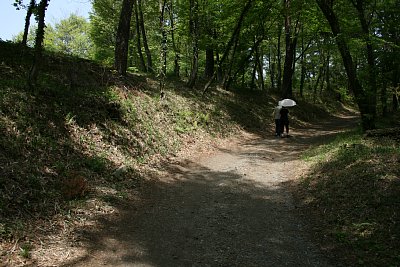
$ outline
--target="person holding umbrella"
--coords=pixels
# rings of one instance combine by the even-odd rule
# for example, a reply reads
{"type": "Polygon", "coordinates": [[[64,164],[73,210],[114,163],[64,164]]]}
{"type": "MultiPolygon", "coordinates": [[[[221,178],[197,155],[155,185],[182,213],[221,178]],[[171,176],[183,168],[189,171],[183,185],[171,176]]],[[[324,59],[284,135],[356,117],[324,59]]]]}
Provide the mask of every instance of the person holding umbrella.
{"type": "Polygon", "coordinates": [[[280,111],[280,123],[281,131],[280,131],[283,137],[284,130],[286,130],[286,137],[289,137],[289,116],[288,118],[289,110],[288,111],[287,107],[292,107],[296,105],[296,103],[294,100],[290,99],[283,99],[285,100],[281,100],[280,103],[282,106],[281,110],[280,111]]]}

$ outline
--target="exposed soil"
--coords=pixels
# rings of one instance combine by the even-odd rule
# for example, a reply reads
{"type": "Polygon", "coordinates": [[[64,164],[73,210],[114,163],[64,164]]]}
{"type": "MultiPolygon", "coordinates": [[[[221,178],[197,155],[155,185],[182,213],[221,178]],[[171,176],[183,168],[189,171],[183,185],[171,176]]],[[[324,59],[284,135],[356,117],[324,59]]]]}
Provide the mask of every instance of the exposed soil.
{"type": "Polygon", "coordinates": [[[298,156],[311,145],[322,142],[355,122],[353,117],[344,117],[339,119],[302,129],[298,128],[292,129],[290,138],[279,138],[272,136],[262,137],[246,134],[224,146],[216,147],[210,152],[164,165],[158,179],[152,181],[143,186],[141,194],[136,201],[127,201],[119,203],[117,212],[100,220],[101,227],[91,231],[83,231],[80,235],[76,254],[64,266],[310,266],[334,266],[338,263],[331,262],[313,240],[305,221],[298,215],[295,202],[285,184],[306,172],[308,167],[298,156]]]}

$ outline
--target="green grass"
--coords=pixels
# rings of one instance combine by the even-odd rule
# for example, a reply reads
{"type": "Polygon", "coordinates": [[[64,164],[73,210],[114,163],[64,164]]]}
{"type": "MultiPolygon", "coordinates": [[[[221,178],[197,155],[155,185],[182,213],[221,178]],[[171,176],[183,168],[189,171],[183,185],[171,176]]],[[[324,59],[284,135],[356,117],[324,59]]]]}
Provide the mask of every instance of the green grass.
{"type": "Polygon", "coordinates": [[[314,166],[312,172],[301,180],[299,192],[303,202],[306,212],[313,214],[318,235],[324,243],[330,240],[335,252],[339,253],[340,257],[344,257],[350,266],[400,266],[400,216],[398,212],[400,205],[400,149],[397,141],[389,138],[365,138],[357,131],[341,134],[328,144],[316,147],[306,152],[303,159],[312,162],[314,166]]]}

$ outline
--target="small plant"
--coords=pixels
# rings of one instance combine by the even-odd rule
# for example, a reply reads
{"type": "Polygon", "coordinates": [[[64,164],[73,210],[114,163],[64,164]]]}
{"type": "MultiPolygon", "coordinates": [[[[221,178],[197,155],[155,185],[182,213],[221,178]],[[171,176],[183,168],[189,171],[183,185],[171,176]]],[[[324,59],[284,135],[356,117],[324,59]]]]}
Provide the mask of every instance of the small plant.
{"type": "Polygon", "coordinates": [[[73,115],[70,111],[65,117],[65,124],[67,125],[71,125],[75,123],[75,117],[77,116],[73,115]]]}
{"type": "Polygon", "coordinates": [[[30,258],[31,256],[32,245],[28,243],[25,243],[21,245],[20,250],[20,256],[24,258],[30,258]]]}

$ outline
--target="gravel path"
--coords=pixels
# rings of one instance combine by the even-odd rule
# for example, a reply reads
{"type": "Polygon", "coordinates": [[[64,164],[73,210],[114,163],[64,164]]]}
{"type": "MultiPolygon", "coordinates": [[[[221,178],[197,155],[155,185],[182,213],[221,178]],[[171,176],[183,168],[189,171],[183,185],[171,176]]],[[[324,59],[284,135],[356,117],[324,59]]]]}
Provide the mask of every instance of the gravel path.
{"type": "Polygon", "coordinates": [[[299,159],[300,153],[315,142],[320,142],[340,129],[339,123],[308,129],[294,129],[292,138],[280,138],[270,137],[263,139],[251,136],[226,148],[220,148],[212,154],[166,166],[166,170],[170,175],[149,186],[140,203],[136,203],[121,209],[118,217],[102,221],[103,230],[92,234],[86,233],[89,247],[85,256],[65,266],[144,266],[148,267],[181,266],[247,266],[332,266],[312,242],[303,221],[296,215],[296,207],[284,184],[304,172],[306,167],[299,159]]]}

